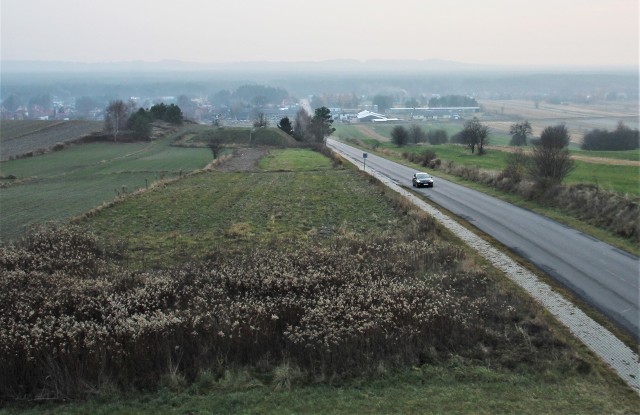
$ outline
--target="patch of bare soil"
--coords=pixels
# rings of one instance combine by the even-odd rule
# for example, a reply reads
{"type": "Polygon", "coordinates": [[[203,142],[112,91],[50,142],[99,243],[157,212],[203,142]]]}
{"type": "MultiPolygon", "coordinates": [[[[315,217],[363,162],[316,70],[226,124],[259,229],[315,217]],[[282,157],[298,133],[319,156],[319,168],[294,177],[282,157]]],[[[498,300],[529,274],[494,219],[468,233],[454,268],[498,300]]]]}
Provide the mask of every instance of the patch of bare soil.
{"type": "Polygon", "coordinates": [[[361,131],[361,132],[374,138],[380,141],[390,141],[389,137],[384,136],[376,132],[370,128],[366,126],[362,125],[356,125],[356,128],[361,131]]]}
{"type": "Polygon", "coordinates": [[[215,167],[215,171],[230,172],[252,171],[257,169],[258,161],[263,157],[268,154],[269,149],[250,147],[252,148],[242,148],[235,150],[233,156],[215,167]]]}

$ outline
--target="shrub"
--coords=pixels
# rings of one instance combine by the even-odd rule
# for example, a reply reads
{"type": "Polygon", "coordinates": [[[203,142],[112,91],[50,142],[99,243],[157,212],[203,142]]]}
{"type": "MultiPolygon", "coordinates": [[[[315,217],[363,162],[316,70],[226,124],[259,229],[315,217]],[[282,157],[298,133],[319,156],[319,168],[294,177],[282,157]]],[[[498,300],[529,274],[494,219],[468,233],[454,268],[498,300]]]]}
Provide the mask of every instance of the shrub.
{"type": "Polygon", "coordinates": [[[448,142],[448,136],[446,130],[440,129],[436,130],[432,130],[428,132],[427,133],[426,138],[429,143],[433,145],[444,144],[448,142]]]}
{"type": "Polygon", "coordinates": [[[604,130],[595,129],[588,132],[584,135],[584,139],[581,148],[585,150],[618,151],[629,150],[634,150],[640,148],[640,136],[637,129],[633,130],[629,128],[620,122],[615,130],[611,132],[604,130]]]}
{"type": "Polygon", "coordinates": [[[525,154],[523,150],[518,149],[507,156],[506,161],[506,165],[500,175],[500,179],[505,178],[509,179],[515,183],[521,182],[524,178],[526,174],[528,166],[530,162],[530,158],[525,154]]]}
{"type": "Polygon", "coordinates": [[[440,160],[435,161],[437,156],[434,151],[430,149],[426,149],[421,153],[410,153],[406,152],[402,153],[402,157],[413,163],[418,164],[424,167],[434,168],[440,164],[440,160]]]}
{"type": "Polygon", "coordinates": [[[391,140],[396,146],[400,147],[408,143],[409,137],[409,133],[402,125],[398,125],[392,128],[391,135],[391,140]]]}

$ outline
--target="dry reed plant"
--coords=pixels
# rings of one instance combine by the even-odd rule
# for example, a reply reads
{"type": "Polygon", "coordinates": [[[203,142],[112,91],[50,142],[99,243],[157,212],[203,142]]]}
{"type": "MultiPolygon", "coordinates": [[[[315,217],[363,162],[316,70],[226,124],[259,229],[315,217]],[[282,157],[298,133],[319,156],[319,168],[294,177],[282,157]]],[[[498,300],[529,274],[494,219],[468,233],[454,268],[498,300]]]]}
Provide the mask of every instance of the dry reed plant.
{"type": "Polygon", "coordinates": [[[124,388],[148,388],[161,383],[178,386],[204,372],[223,377],[230,369],[271,363],[276,387],[287,388],[302,377],[302,373],[350,375],[409,364],[424,364],[453,354],[514,367],[521,359],[542,360],[554,349],[554,356],[565,353],[565,347],[554,339],[543,323],[533,321],[515,296],[499,288],[483,271],[469,264],[464,252],[454,245],[426,238],[411,239],[421,231],[419,227],[400,240],[383,236],[366,240],[346,235],[334,238],[330,243],[288,245],[279,249],[255,248],[233,255],[221,250],[211,253],[208,261],[165,270],[134,273],[115,266],[93,236],[76,226],[45,226],[29,236],[22,244],[0,248],[0,399],[64,399],[82,396],[103,386],[124,388]]]}

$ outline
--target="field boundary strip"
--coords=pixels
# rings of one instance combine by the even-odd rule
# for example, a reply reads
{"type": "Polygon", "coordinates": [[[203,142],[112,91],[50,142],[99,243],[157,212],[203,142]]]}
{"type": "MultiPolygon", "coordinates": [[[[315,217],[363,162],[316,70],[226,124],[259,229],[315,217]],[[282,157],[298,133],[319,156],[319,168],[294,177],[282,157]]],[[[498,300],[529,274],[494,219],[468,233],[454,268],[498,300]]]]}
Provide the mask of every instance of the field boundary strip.
{"type": "Polygon", "coordinates": [[[576,337],[601,359],[629,386],[640,395],[640,361],[638,355],[608,330],[585,314],[582,310],[558,293],[532,273],[495,247],[458,223],[448,216],[397,184],[387,177],[369,167],[365,170],[362,162],[354,159],[335,148],[332,148],[360,170],[380,180],[383,184],[405,197],[415,205],[430,215],[509,277],[546,309],[576,337]]]}

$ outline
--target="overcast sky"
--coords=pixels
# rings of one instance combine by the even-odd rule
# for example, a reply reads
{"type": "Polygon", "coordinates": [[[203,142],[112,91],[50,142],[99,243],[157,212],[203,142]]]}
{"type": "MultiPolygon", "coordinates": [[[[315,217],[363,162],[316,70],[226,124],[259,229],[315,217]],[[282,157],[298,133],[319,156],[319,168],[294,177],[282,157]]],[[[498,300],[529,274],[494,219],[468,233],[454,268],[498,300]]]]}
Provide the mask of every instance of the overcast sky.
{"type": "Polygon", "coordinates": [[[99,0],[1,0],[1,59],[6,60],[44,60],[92,62],[180,60],[190,62],[313,61],[335,59],[440,59],[468,63],[522,65],[638,65],[639,53],[638,0],[257,0],[99,0]]]}

